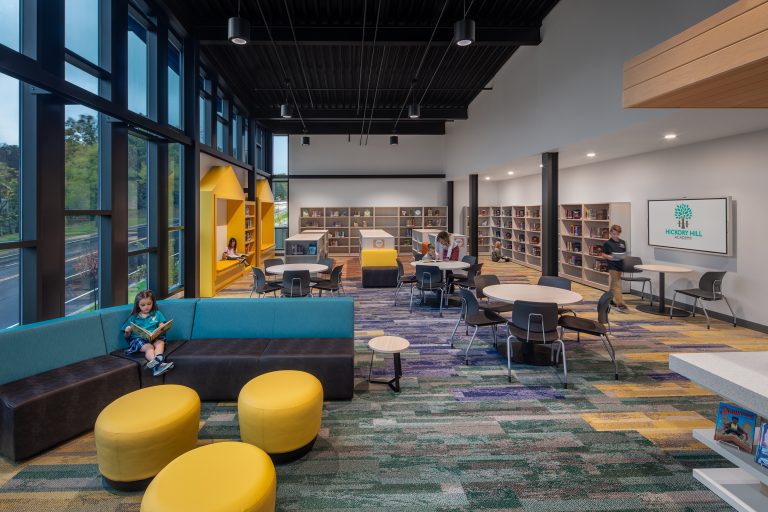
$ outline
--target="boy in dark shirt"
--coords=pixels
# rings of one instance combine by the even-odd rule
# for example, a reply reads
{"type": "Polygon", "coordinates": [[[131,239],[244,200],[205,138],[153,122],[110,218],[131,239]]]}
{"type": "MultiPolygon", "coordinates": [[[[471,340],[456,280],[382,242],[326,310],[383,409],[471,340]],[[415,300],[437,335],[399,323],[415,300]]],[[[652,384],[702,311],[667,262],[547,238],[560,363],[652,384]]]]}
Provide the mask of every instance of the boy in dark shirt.
{"type": "Polygon", "coordinates": [[[620,236],[622,230],[621,226],[614,224],[610,229],[610,237],[603,245],[603,252],[602,259],[608,260],[608,268],[610,280],[610,290],[613,292],[615,305],[622,311],[628,309],[623,300],[621,285],[621,275],[623,268],[623,258],[626,254],[626,242],[620,236]]]}

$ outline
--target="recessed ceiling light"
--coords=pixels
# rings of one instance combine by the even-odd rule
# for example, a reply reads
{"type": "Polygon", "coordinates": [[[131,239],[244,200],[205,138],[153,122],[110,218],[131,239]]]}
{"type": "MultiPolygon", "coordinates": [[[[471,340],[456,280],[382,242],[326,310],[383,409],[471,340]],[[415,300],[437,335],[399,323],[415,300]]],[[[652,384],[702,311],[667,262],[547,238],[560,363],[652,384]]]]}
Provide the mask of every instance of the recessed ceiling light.
{"type": "Polygon", "coordinates": [[[592,152],[586,154],[587,157],[592,158],[596,156],[596,153],[592,152]]]}
{"type": "Polygon", "coordinates": [[[486,175],[485,180],[490,180],[491,179],[488,175],[487,177],[486,175]]]}
{"type": "Polygon", "coordinates": [[[673,133],[667,133],[669,134],[665,134],[664,137],[667,140],[673,140],[677,138],[677,134],[673,133]]]}
{"type": "Polygon", "coordinates": [[[510,175],[514,175],[514,171],[508,171],[507,174],[510,175]]]}
{"type": "Polygon", "coordinates": [[[542,168],[544,167],[543,164],[539,164],[539,167],[542,168]]]}

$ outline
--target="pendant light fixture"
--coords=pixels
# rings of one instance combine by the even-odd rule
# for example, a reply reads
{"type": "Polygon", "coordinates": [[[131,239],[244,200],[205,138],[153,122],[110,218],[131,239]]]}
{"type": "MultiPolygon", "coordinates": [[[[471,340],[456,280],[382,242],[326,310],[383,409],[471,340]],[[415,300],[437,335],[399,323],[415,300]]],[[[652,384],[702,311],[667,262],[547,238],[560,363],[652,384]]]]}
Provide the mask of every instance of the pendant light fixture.
{"type": "Polygon", "coordinates": [[[396,135],[390,135],[389,140],[389,144],[392,145],[398,145],[399,143],[399,137],[396,135]]]}
{"type": "MultiPolygon", "coordinates": [[[[306,135],[303,135],[301,138],[301,145],[304,146],[309,146],[310,144],[310,136],[306,135]]],[[[306,128],[302,131],[305,133],[307,132],[306,128]]]]}
{"type": "Polygon", "coordinates": [[[285,103],[280,105],[280,114],[282,118],[289,119],[293,117],[293,106],[289,103],[285,103]]]}
{"type": "Polygon", "coordinates": [[[240,0],[238,0],[238,12],[236,17],[230,17],[228,20],[228,40],[233,43],[239,45],[244,45],[248,42],[250,34],[250,24],[246,18],[240,17],[240,0]]]}
{"type": "Polygon", "coordinates": [[[409,105],[409,118],[414,119],[416,119],[420,117],[420,104],[415,101],[409,105]]]}
{"type": "Polygon", "coordinates": [[[465,6],[462,20],[455,22],[454,27],[454,42],[459,46],[467,46],[475,42],[475,24],[474,20],[468,19],[466,17],[467,12],[465,6]]]}

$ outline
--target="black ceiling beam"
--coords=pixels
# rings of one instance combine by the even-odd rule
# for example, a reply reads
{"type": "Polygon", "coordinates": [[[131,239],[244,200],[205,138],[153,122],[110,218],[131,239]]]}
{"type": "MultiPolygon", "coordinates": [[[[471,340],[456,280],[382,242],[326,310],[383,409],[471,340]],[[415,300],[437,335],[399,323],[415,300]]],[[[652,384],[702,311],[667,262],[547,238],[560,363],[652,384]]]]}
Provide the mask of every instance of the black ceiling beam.
{"type": "MultiPolygon", "coordinates": [[[[541,43],[540,27],[488,27],[476,26],[476,46],[535,46],[541,43]]],[[[299,45],[333,45],[337,46],[352,45],[360,45],[362,35],[360,26],[325,26],[321,27],[295,27],[296,35],[299,45]]],[[[423,46],[429,42],[431,32],[434,27],[383,27],[379,26],[375,45],[380,46],[423,46]]],[[[195,32],[202,46],[231,45],[227,38],[227,25],[198,27],[195,32]]],[[[273,37],[276,45],[295,45],[290,28],[286,26],[270,26],[273,37]]],[[[250,39],[248,45],[268,45],[272,44],[265,28],[261,26],[252,26],[250,39]]],[[[432,46],[442,46],[453,39],[453,26],[438,27],[431,43],[432,46]]],[[[365,37],[367,46],[372,44],[374,27],[367,27],[365,37]]]]}
{"type": "MultiPolygon", "coordinates": [[[[313,122],[305,119],[306,129],[306,134],[310,135],[317,134],[348,134],[359,137],[361,126],[360,120],[354,122],[342,121],[313,122]]],[[[445,121],[416,121],[408,119],[402,120],[397,125],[397,134],[414,135],[445,135],[445,121]]],[[[287,121],[268,121],[264,124],[276,134],[305,134],[302,123],[298,119],[287,121]]],[[[370,128],[370,134],[383,135],[392,135],[394,125],[393,121],[383,122],[374,121],[370,128]]]]}
{"type": "MultiPolygon", "coordinates": [[[[322,109],[313,109],[302,106],[301,114],[304,121],[343,120],[355,121],[359,123],[362,121],[362,112],[352,108],[322,109]]],[[[420,119],[429,120],[468,120],[467,108],[421,108],[420,119]]],[[[372,114],[374,120],[389,120],[393,121],[399,117],[407,119],[407,108],[402,110],[397,108],[375,108],[372,114]]],[[[257,119],[268,120],[282,120],[279,107],[263,108],[251,110],[251,115],[257,119]]],[[[366,118],[371,119],[370,114],[366,118]]]]}

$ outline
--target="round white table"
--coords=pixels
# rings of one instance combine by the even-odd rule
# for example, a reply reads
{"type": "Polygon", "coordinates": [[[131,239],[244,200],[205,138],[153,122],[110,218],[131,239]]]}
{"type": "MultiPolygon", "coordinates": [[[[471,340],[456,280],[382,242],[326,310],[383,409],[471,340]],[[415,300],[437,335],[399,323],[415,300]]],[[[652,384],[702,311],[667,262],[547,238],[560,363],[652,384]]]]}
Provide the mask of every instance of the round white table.
{"type": "Polygon", "coordinates": [[[645,304],[638,305],[637,308],[640,311],[652,314],[677,317],[686,317],[690,315],[688,312],[680,309],[672,309],[666,305],[665,298],[665,273],[687,273],[693,271],[685,267],[661,264],[641,264],[634,267],[644,271],[655,272],[659,274],[659,303],[658,307],[645,304]]]}
{"type": "Polygon", "coordinates": [[[396,392],[400,391],[399,379],[402,375],[402,370],[400,354],[410,346],[409,342],[405,338],[394,336],[377,336],[368,341],[368,346],[372,351],[371,363],[369,369],[369,382],[374,383],[383,383],[388,385],[396,392]],[[371,380],[373,359],[375,352],[386,353],[392,353],[394,360],[394,367],[395,377],[389,381],[371,380]]]}
{"type": "Polygon", "coordinates": [[[509,303],[513,303],[518,300],[533,302],[548,303],[555,303],[561,306],[577,303],[582,301],[583,297],[578,293],[568,290],[546,286],[519,284],[501,284],[484,287],[483,294],[492,299],[509,303]]]}
{"type": "Polygon", "coordinates": [[[299,271],[306,270],[312,273],[322,272],[328,270],[327,265],[308,263],[294,263],[292,264],[285,264],[272,266],[265,268],[266,272],[271,274],[280,275],[287,271],[299,271]]]}

